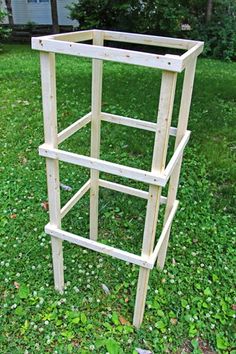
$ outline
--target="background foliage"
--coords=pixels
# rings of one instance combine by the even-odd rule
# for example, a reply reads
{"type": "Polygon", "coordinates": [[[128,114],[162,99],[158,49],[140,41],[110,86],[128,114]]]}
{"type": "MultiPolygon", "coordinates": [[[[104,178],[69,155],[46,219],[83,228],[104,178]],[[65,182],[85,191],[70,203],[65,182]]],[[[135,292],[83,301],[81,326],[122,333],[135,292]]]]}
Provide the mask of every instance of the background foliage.
{"type": "Polygon", "coordinates": [[[208,1],[204,0],[121,0],[77,0],[71,7],[71,18],[78,21],[81,29],[95,28],[163,35],[178,37],[187,37],[205,41],[205,55],[219,58],[236,59],[236,2],[233,0],[213,0],[212,10],[209,19],[207,19],[207,9],[208,1]],[[192,27],[190,31],[181,31],[181,24],[188,24],[192,27]]]}
{"type": "MultiPolygon", "coordinates": [[[[11,31],[7,28],[3,26],[2,25],[2,24],[4,20],[7,15],[6,12],[0,9],[0,44],[1,46],[1,41],[9,36],[10,32],[11,31]]],[[[1,6],[1,2],[0,0],[0,4],[1,6]]]]}

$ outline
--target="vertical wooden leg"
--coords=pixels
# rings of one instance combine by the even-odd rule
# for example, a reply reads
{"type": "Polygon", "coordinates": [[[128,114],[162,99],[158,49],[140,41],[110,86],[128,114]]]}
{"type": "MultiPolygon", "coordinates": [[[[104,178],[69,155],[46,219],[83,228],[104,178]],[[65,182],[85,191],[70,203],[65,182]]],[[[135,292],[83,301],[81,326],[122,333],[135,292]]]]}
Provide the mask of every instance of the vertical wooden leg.
{"type": "MultiPolygon", "coordinates": [[[[102,88],[102,60],[93,59],[92,76],[92,107],[91,130],[91,157],[99,158],[100,150],[100,124],[101,126],[100,117],[101,110],[102,88]]],[[[98,209],[99,187],[99,171],[91,169],[90,178],[91,182],[90,193],[90,239],[97,240],[98,232],[98,209]]],[[[94,32],[93,45],[103,45],[103,36],[102,32],[94,32]]]]}
{"type": "MultiPolygon", "coordinates": [[[[168,72],[164,71],[162,77],[157,124],[155,137],[154,150],[152,164],[152,172],[159,173],[164,170],[165,166],[169,135],[174,99],[177,75],[176,73],[168,72]]],[[[152,254],[156,231],[156,225],[158,217],[161,193],[161,187],[158,186],[150,185],[149,190],[149,194],[146,215],[144,232],[142,250],[142,255],[148,256],[152,254]]],[[[147,291],[150,270],[140,267],[139,276],[136,296],[136,300],[134,312],[133,323],[136,328],[139,328],[142,322],[144,313],[147,291]]]]}
{"type": "MultiPolygon", "coordinates": [[[[40,55],[41,71],[42,89],[43,107],[45,143],[54,148],[57,148],[58,144],[57,139],[57,120],[56,97],[56,88],[55,65],[55,54],[43,52],[40,55]]],[[[59,164],[57,160],[46,158],[48,196],[50,224],[51,224],[59,228],[61,227],[60,204],[60,193],[59,170],[59,164]]],[[[62,292],[64,287],[63,251],[62,245],[62,241],[53,237],[51,239],[54,276],[55,289],[62,292]]]]}
{"type": "MultiPolygon", "coordinates": [[[[185,73],[181,100],[176,138],[175,145],[175,150],[185,133],[187,128],[190,108],[192,95],[195,72],[196,64],[196,59],[188,65],[185,71],[185,73]]],[[[164,222],[166,221],[176,199],[178,189],[182,160],[182,155],[180,159],[175,168],[170,179],[166,206],[164,222]]],[[[157,268],[163,269],[165,262],[168,245],[169,238],[171,229],[169,228],[165,238],[160,249],[157,261],[157,268]]]]}
{"type": "Polygon", "coordinates": [[[64,275],[63,256],[63,252],[62,241],[57,238],[53,237],[51,237],[52,257],[53,262],[54,282],[55,289],[61,293],[63,292],[64,286],[64,275]]]}
{"type": "Polygon", "coordinates": [[[135,304],[135,308],[133,320],[133,324],[137,329],[141,326],[143,319],[145,307],[146,298],[147,294],[148,282],[149,281],[150,269],[140,267],[139,275],[138,279],[137,292],[135,304]]]}
{"type": "MultiPolygon", "coordinates": [[[[161,187],[150,186],[149,191],[149,196],[146,215],[145,224],[143,244],[142,251],[142,255],[147,255],[151,254],[153,247],[155,239],[157,218],[158,218],[159,207],[161,191],[161,187]]],[[[140,267],[137,289],[135,307],[134,311],[133,324],[136,328],[140,327],[142,323],[144,313],[147,291],[150,269],[140,267]]]]}
{"type": "MultiPolygon", "coordinates": [[[[58,161],[50,159],[46,159],[47,175],[48,194],[49,208],[50,223],[60,228],[61,227],[60,210],[60,193],[59,170],[58,161]]],[[[59,238],[51,237],[52,257],[53,262],[54,282],[55,289],[60,292],[63,292],[64,284],[64,277],[63,254],[63,249],[62,242],[59,238]]]]}

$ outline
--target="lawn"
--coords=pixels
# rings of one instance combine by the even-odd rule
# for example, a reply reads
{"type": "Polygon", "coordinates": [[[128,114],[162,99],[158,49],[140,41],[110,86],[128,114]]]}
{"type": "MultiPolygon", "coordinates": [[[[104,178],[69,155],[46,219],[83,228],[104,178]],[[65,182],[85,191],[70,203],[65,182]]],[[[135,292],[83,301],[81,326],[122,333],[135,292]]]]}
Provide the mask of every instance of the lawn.
{"type": "MultiPolygon", "coordinates": [[[[38,156],[37,148],[43,141],[43,130],[39,62],[38,53],[34,52],[27,46],[7,45],[0,55],[1,176],[0,277],[1,302],[0,323],[0,353],[7,353],[126,353],[136,353],[135,348],[142,348],[157,353],[216,353],[236,353],[233,324],[235,319],[236,300],[234,290],[235,280],[235,195],[236,165],[235,153],[236,129],[235,125],[236,109],[236,63],[200,59],[198,63],[189,125],[192,135],[185,153],[178,197],[180,205],[173,224],[166,265],[163,272],[155,269],[151,272],[146,310],[143,325],[138,331],[131,325],[138,273],[138,267],[65,243],[64,248],[66,289],[62,296],[54,291],[51,256],[50,239],[44,232],[44,226],[48,221],[48,212],[44,209],[47,197],[44,159],[38,156]]],[[[152,69],[111,63],[104,63],[104,82],[103,111],[148,120],[155,122],[160,83],[160,71],[152,69]]],[[[108,190],[101,189],[99,239],[103,242],[129,251],[140,252],[145,212],[145,201],[108,190]]],[[[65,56],[57,56],[58,118],[60,130],[90,111],[91,61],[65,56]]],[[[154,133],[103,123],[101,155],[103,159],[145,169],[150,167],[154,133]]],[[[89,202],[87,194],[63,220],[63,228],[88,237],[88,213],[89,202]]],[[[60,163],[60,178],[62,183],[71,187],[72,191],[61,190],[63,203],[70,198],[88,178],[89,173],[87,169],[60,163]]],[[[86,126],[61,146],[67,150],[89,155],[90,129],[86,126]]],[[[104,178],[145,189],[146,185],[103,174],[104,178]]],[[[182,78],[180,74],[178,85],[172,125],[176,123],[182,78]]]]}

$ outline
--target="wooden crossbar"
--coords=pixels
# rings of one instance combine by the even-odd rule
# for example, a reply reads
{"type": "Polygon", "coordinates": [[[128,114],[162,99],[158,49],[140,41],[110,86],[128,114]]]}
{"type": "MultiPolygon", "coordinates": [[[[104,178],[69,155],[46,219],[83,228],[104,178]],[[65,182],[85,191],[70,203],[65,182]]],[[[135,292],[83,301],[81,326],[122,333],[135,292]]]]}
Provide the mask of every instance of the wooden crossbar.
{"type": "Polygon", "coordinates": [[[63,218],[70,210],[84,195],[89,189],[90,187],[90,178],[79,190],[61,209],[61,218],[63,218]]]}
{"type": "Polygon", "coordinates": [[[49,52],[65,54],[84,57],[111,61],[150,67],[171,71],[182,72],[188,64],[202,52],[203,48],[203,42],[152,36],[146,35],[132,34],[117,32],[94,30],[71,33],[54,35],[32,38],[32,48],[37,50],[49,52]],[[101,34],[104,39],[112,41],[120,41],[134,43],[153,45],[157,46],[187,50],[187,52],[180,56],[176,55],[159,55],[123,49],[105,47],[102,45],[94,45],[78,43],[75,42],[90,40],[101,34]]]}
{"type": "Polygon", "coordinates": [[[161,234],[159,238],[156,246],[151,256],[146,257],[144,256],[140,256],[103,244],[99,242],[88,239],[60,229],[49,223],[45,227],[45,232],[50,235],[59,239],[68,241],[70,242],[92,250],[101,252],[102,253],[125,261],[131,263],[150,269],[153,269],[155,263],[162,244],[171,225],[178,207],[179,201],[176,200],[162,230],[161,234]]]}
{"type": "Polygon", "coordinates": [[[148,199],[148,192],[134,188],[126,186],[116,183],[108,181],[101,179],[99,179],[99,186],[102,187],[112,190],[120,192],[134,196],[145,199],[148,199]]]}
{"type": "Polygon", "coordinates": [[[69,152],[62,150],[52,148],[45,144],[44,144],[39,147],[39,152],[40,156],[41,156],[66,162],[81,166],[98,170],[104,172],[119,176],[129,178],[138,181],[155,185],[165,186],[166,182],[166,178],[161,174],[157,174],[139,169],[126,166],[106,161],[77,154],[69,152]]]}
{"type": "Polygon", "coordinates": [[[130,33],[123,32],[109,31],[105,30],[104,32],[103,30],[105,40],[122,42],[138,44],[155,46],[171,48],[175,48],[184,50],[189,49],[193,47],[198,43],[197,41],[180,39],[176,38],[164,37],[150,35],[130,33]]]}
{"type": "Polygon", "coordinates": [[[94,251],[98,251],[102,253],[125,261],[131,263],[144,267],[148,269],[153,269],[155,263],[158,256],[159,251],[168,231],[170,228],[176,212],[178,207],[179,201],[176,200],[162,230],[161,234],[159,238],[156,246],[151,256],[146,257],[144,256],[139,256],[129,252],[124,251],[114,247],[106,245],[96,241],[88,239],[60,229],[49,223],[45,227],[45,232],[50,235],[57,238],[76,244],[94,251]]]}
{"type": "Polygon", "coordinates": [[[53,39],[64,41],[76,42],[80,42],[85,41],[92,40],[93,36],[93,30],[83,30],[85,31],[80,31],[65,33],[58,34],[46,36],[44,36],[44,38],[53,39]]]}
{"type": "Polygon", "coordinates": [[[176,165],[181,157],[183,153],[184,149],[188,142],[191,134],[191,132],[187,130],[184,135],[177,147],[175,151],[165,169],[164,174],[166,177],[167,181],[168,181],[176,165]]]}
{"type": "MultiPolygon", "coordinates": [[[[134,196],[145,199],[148,199],[149,195],[150,194],[146,191],[145,191],[131,187],[108,181],[101,179],[99,179],[99,186],[102,187],[120,192],[134,196]]],[[[162,196],[161,197],[161,201],[160,199],[161,204],[165,204],[167,199],[166,197],[162,196]]]]}
{"type": "Polygon", "coordinates": [[[58,144],[62,143],[63,141],[75,133],[80,129],[86,125],[91,121],[91,112],[90,112],[66,128],[58,134],[58,144]]]}
{"type": "Polygon", "coordinates": [[[153,264],[155,264],[157,258],[162,245],[166,237],[168,232],[171,227],[171,225],[178,207],[179,202],[180,201],[176,200],[166,221],[163,228],[160,236],[154,250],[152,255],[151,255],[150,259],[153,264]]]}
{"type": "Polygon", "coordinates": [[[183,62],[183,68],[185,68],[187,67],[189,63],[193,62],[202,52],[204,47],[204,43],[203,42],[199,42],[195,44],[195,46],[190,49],[185,53],[181,56],[181,58],[183,62]]]}
{"type": "MultiPolygon", "coordinates": [[[[116,183],[101,179],[99,179],[99,186],[105,188],[116,191],[124,193],[130,195],[145,199],[148,199],[149,193],[145,191],[131,187],[116,183]]],[[[90,178],[76,193],[61,209],[61,218],[65,218],[64,217],[79,200],[84,196],[86,192],[90,189],[91,183],[90,178]]],[[[162,204],[166,204],[167,198],[163,196],[161,196],[160,203],[162,204]]]]}
{"type": "Polygon", "coordinates": [[[179,58],[170,58],[166,56],[146,53],[124,49],[112,48],[101,46],[77,43],[52,39],[41,37],[32,37],[32,48],[38,50],[49,52],[58,53],[77,56],[103,60],[143,66],[178,72],[181,72],[183,69],[182,65],[182,61],[179,56],[179,58]]]}
{"type": "Polygon", "coordinates": [[[68,241],[68,242],[76,244],[94,251],[98,251],[99,252],[125,261],[131,263],[150,269],[153,269],[154,264],[150,262],[148,257],[138,256],[134,254],[112,247],[84,237],[78,236],[74,234],[60,229],[48,223],[45,227],[45,232],[50,235],[59,239],[68,241]]]}
{"type": "MultiPolygon", "coordinates": [[[[138,119],[130,118],[117,115],[109,113],[101,112],[100,116],[100,120],[108,122],[122,125],[132,127],[149,131],[154,132],[155,132],[156,128],[156,123],[145,121],[138,119]]],[[[92,113],[90,112],[84,116],[76,121],[72,124],[59,133],[58,134],[58,144],[62,143],[64,141],[86,125],[91,122],[92,113]]],[[[176,134],[177,128],[173,127],[170,127],[170,135],[172,136],[176,136],[176,134]]]]}
{"type": "MultiPolygon", "coordinates": [[[[100,116],[102,120],[108,122],[122,125],[136,128],[154,132],[156,131],[156,123],[151,122],[138,119],[131,118],[113,114],[109,113],[102,112],[100,116]]],[[[170,127],[170,132],[169,132],[171,136],[176,136],[176,131],[178,130],[174,127],[170,127]]]]}
{"type": "Polygon", "coordinates": [[[51,148],[48,145],[44,144],[39,147],[39,152],[41,156],[48,157],[54,159],[56,159],[85,167],[92,168],[100,171],[109,173],[120,176],[155,185],[165,186],[169,179],[171,174],[182,155],[184,149],[187,144],[190,137],[191,131],[186,131],[182,139],[166,167],[163,174],[159,175],[151,172],[129,167],[114,163],[69,152],[57,149],[51,148]]]}

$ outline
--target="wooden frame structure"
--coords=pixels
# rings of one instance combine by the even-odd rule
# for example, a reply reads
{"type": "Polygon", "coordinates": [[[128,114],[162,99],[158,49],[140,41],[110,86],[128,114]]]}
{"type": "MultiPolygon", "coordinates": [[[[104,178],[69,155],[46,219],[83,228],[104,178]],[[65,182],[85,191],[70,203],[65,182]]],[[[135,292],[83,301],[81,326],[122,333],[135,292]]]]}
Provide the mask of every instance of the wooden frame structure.
{"type": "Polygon", "coordinates": [[[45,228],[46,233],[51,235],[55,289],[63,291],[64,281],[62,241],[65,240],[81,246],[140,266],[133,323],[139,329],[143,319],[150,269],[156,264],[162,269],[164,265],[171,225],[178,206],[176,198],[183,153],[190,136],[190,132],[187,128],[197,57],[203,51],[203,42],[144,35],[98,30],[84,31],[32,38],[32,49],[40,50],[45,143],[39,147],[39,154],[46,158],[47,178],[50,222],[45,228]],[[101,112],[102,78],[103,60],[132,64],[161,69],[162,78],[157,119],[156,123],[101,112]],[[98,242],[98,207],[99,187],[103,187],[139,197],[147,200],[147,206],[142,249],[141,255],[136,255],[98,242]],[[58,134],[57,127],[56,88],[55,69],[55,53],[62,53],[77,56],[92,58],[92,108],[90,112],[62,131],[58,134]],[[100,146],[100,127],[102,121],[129,126],[150,131],[155,133],[155,138],[151,171],[146,171],[102,160],[99,158],[100,146]],[[60,201],[59,167],[58,160],[90,168],[90,178],[78,192],[61,208],[60,201]],[[61,220],[78,201],[90,189],[90,239],[84,238],[61,229],[61,220]],[[80,129],[90,123],[91,125],[91,156],[89,157],[61,150],[58,145],[80,129]],[[104,46],[104,40],[125,42],[164,47],[181,49],[185,51],[183,55],[159,55],[108,47],[104,46]],[[149,185],[149,192],[104,180],[99,178],[99,171],[144,182],[149,185]],[[185,69],[179,116],[177,128],[171,127],[171,122],[177,75],[185,69]],[[154,247],[158,214],[160,204],[166,205],[163,229],[157,243],[154,247]],[[166,167],[166,159],[169,135],[175,136],[175,151],[166,167]],[[169,182],[168,197],[161,196],[161,190],[169,182]],[[92,44],[80,43],[92,39],[92,44]]]}

